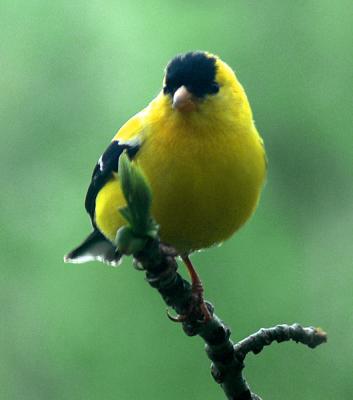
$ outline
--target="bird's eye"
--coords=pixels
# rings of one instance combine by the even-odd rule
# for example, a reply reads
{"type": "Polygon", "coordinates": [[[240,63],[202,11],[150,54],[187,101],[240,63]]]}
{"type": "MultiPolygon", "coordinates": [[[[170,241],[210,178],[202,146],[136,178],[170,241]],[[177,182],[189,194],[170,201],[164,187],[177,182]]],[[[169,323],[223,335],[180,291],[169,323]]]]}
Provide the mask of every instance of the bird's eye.
{"type": "Polygon", "coordinates": [[[164,85],[163,90],[163,94],[165,95],[169,95],[173,96],[175,92],[179,86],[175,86],[174,84],[170,84],[166,83],[168,84],[164,85]]]}
{"type": "Polygon", "coordinates": [[[216,82],[208,83],[201,82],[201,83],[195,82],[197,83],[188,84],[187,89],[197,97],[201,98],[207,95],[212,95],[217,94],[220,88],[218,84],[216,82]]]}
{"type": "Polygon", "coordinates": [[[210,94],[214,94],[218,93],[218,92],[220,88],[220,87],[217,83],[213,83],[210,87],[210,91],[209,92],[210,94]]]}
{"type": "Polygon", "coordinates": [[[164,85],[163,90],[164,95],[173,95],[175,93],[176,89],[176,88],[173,87],[175,86],[167,83],[168,84],[164,85]]]}

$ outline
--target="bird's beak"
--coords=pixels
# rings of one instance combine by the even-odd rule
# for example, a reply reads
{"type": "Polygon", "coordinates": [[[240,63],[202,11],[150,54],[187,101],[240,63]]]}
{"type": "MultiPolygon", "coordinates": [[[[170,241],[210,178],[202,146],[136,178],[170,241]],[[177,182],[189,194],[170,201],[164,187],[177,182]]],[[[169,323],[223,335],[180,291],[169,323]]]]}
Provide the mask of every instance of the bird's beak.
{"type": "Polygon", "coordinates": [[[188,90],[185,86],[182,86],[178,88],[174,94],[173,99],[172,107],[177,110],[183,112],[189,112],[195,110],[197,105],[196,104],[194,96],[188,90]]]}

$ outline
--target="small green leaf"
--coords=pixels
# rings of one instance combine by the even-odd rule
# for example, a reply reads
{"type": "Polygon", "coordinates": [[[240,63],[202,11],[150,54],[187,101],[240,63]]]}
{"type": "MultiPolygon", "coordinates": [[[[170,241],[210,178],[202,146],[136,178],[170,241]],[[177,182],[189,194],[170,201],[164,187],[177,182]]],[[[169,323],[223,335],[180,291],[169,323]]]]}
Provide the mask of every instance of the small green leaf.
{"type": "Polygon", "coordinates": [[[136,236],[131,227],[123,226],[118,231],[115,240],[116,245],[118,250],[123,254],[128,255],[135,254],[143,249],[147,241],[147,238],[136,237],[136,236]]]}
{"type": "Polygon", "coordinates": [[[123,207],[119,209],[120,214],[121,214],[126,221],[127,221],[130,225],[133,221],[130,210],[128,207],[123,207]]]}
{"type": "Polygon", "coordinates": [[[152,238],[152,239],[156,239],[158,237],[159,231],[159,227],[152,219],[148,232],[147,230],[146,235],[152,238]]]}
{"type": "Polygon", "coordinates": [[[128,157],[126,150],[120,155],[119,160],[119,167],[118,165],[119,177],[121,186],[124,196],[127,201],[128,205],[130,203],[129,198],[133,190],[132,186],[131,177],[131,170],[130,165],[131,163],[128,157]]]}
{"type": "Polygon", "coordinates": [[[127,203],[126,207],[119,209],[120,213],[127,222],[129,226],[120,228],[116,236],[116,243],[119,250],[125,254],[133,254],[142,250],[148,238],[157,238],[159,230],[158,226],[150,214],[152,202],[152,193],[148,182],[141,169],[136,162],[131,162],[125,151],[119,158],[119,177],[122,190],[127,203]]]}

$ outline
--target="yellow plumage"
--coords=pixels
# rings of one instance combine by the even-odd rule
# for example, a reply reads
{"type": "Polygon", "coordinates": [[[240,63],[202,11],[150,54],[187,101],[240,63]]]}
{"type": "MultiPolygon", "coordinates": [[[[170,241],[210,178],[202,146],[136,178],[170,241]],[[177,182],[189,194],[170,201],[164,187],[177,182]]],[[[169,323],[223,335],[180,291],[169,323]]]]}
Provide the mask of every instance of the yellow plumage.
{"type": "MultiPolygon", "coordinates": [[[[173,98],[161,92],[146,108],[131,119],[121,128],[113,140],[121,143],[139,140],[142,144],[134,159],[141,167],[150,183],[153,196],[152,213],[160,227],[161,240],[175,247],[182,255],[223,241],[229,237],[246,222],[256,208],[265,177],[266,163],[263,144],[254,124],[250,107],[245,93],[230,67],[217,57],[207,54],[206,57],[214,57],[216,71],[215,80],[220,90],[215,94],[207,95],[197,101],[194,110],[186,112],[173,108],[172,104],[173,98]]],[[[125,203],[119,183],[118,174],[114,173],[97,195],[95,205],[95,224],[105,237],[113,242],[118,229],[126,223],[118,211],[125,203]]]]}

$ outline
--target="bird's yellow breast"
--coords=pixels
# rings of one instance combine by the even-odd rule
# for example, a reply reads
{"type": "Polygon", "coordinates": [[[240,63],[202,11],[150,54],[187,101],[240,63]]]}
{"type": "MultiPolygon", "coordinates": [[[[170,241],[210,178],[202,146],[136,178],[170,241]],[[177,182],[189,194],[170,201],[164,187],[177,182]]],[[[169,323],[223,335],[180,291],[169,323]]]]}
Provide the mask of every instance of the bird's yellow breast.
{"type": "MultiPolygon", "coordinates": [[[[170,244],[182,253],[207,247],[225,240],[246,222],[256,207],[265,176],[265,160],[262,142],[251,119],[251,113],[246,101],[242,111],[237,114],[220,109],[216,117],[210,116],[205,103],[200,111],[186,116],[176,113],[171,113],[165,99],[159,96],[150,106],[143,116],[138,116],[131,124],[132,128],[143,129],[144,141],[134,160],[141,166],[151,185],[153,196],[152,213],[160,226],[161,240],[170,244]]],[[[125,204],[118,179],[115,175],[100,191],[96,200],[96,224],[103,234],[111,240],[115,238],[116,232],[125,222],[117,210],[125,204]]],[[[129,129],[123,128],[117,137],[130,138],[129,129]]]]}

